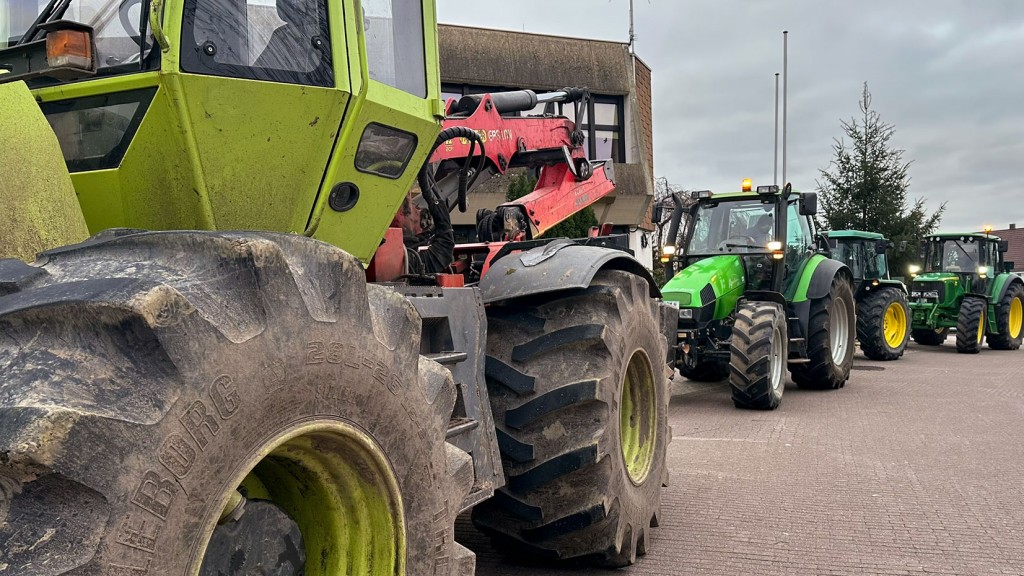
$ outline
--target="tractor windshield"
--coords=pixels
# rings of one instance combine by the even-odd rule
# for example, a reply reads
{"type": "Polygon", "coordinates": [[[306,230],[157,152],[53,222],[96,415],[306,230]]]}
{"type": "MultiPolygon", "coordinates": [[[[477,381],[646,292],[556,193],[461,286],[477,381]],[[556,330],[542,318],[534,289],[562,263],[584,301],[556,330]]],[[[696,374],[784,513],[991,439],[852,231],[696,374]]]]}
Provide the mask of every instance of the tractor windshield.
{"type": "Polygon", "coordinates": [[[929,242],[926,264],[926,272],[933,272],[974,273],[980,264],[979,251],[979,244],[974,237],[965,237],[958,239],[948,239],[929,242]]]}
{"type": "Polygon", "coordinates": [[[714,202],[700,202],[689,225],[690,231],[686,253],[691,256],[704,256],[728,253],[766,253],[767,243],[774,239],[775,223],[775,205],[774,197],[765,203],[760,198],[714,202]]]}
{"type": "MultiPolygon", "coordinates": [[[[149,5],[148,0],[71,0],[66,5],[66,10],[62,10],[63,2],[48,2],[44,0],[0,0],[0,49],[31,39],[23,37],[40,14],[48,11],[50,20],[70,20],[91,26],[94,30],[96,49],[97,65],[100,69],[116,67],[134,63],[133,69],[138,69],[140,59],[145,59],[153,46],[148,33],[144,41],[140,33],[143,23],[143,9],[149,5]]],[[[42,37],[41,32],[32,36],[37,40],[42,37]]]]}

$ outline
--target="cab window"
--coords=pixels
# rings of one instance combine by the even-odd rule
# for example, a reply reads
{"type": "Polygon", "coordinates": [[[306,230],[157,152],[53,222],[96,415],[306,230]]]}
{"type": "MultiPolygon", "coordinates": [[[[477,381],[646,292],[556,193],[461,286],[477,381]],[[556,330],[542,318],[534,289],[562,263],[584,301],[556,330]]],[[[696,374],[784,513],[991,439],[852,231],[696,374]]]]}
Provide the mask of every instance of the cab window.
{"type": "Polygon", "coordinates": [[[189,0],[185,11],[182,56],[182,67],[185,71],[211,75],[321,86],[333,86],[333,81],[326,0],[189,0]]]}
{"type": "Polygon", "coordinates": [[[427,96],[423,11],[421,0],[363,0],[362,5],[369,73],[370,78],[419,97],[427,96]]]}

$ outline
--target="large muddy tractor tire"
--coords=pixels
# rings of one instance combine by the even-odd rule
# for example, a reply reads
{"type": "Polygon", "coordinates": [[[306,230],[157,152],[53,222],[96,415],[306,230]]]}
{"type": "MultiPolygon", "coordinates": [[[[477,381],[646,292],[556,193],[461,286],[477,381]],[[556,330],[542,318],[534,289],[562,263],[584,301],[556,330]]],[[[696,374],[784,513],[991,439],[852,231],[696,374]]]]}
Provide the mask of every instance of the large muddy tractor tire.
{"type": "Polygon", "coordinates": [[[600,271],[589,288],[489,307],[486,376],[507,485],[473,510],[473,521],[504,553],[534,560],[578,559],[602,566],[627,566],[644,553],[650,528],[657,525],[661,488],[667,483],[666,446],[670,439],[667,417],[668,394],[666,338],[659,330],[659,303],[649,297],[646,280],[622,271],[600,271]]]}
{"type": "Polygon", "coordinates": [[[998,332],[986,336],[990,348],[1000,350],[1016,350],[1020,348],[1024,337],[1024,285],[1015,282],[1008,289],[996,307],[996,321],[998,332]]]}
{"type": "Polygon", "coordinates": [[[732,336],[729,380],[734,404],[738,408],[771,410],[779,407],[785,388],[785,368],[787,364],[788,342],[786,314],[781,305],[769,302],[745,302],[737,307],[732,336]]]}
{"type": "Polygon", "coordinates": [[[473,573],[473,556],[453,542],[453,522],[473,480],[470,457],[444,441],[457,393],[448,371],[419,355],[420,320],[414,308],[394,291],[366,284],[358,260],[324,243],[289,235],[177,232],[108,237],[42,254],[34,266],[11,260],[0,262],[0,538],[0,564],[10,575],[114,574],[135,576],[253,574],[259,566],[275,566],[278,574],[413,574],[448,575],[473,573]]]}
{"type": "Polygon", "coordinates": [[[730,372],[729,365],[722,362],[712,361],[704,361],[692,367],[681,365],[679,371],[681,375],[691,380],[699,382],[717,382],[728,378],[730,372]]]}
{"type": "Polygon", "coordinates": [[[911,336],[915,342],[922,345],[933,346],[938,346],[943,344],[947,338],[949,333],[949,328],[939,328],[937,329],[912,329],[911,336]]]}
{"type": "Polygon", "coordinates": [[[890,288],[867,293],[857,304],[857,336],[862,351],[869,359],[887,361],[896,360],[902,356],[907,346],[910,334],[909,325],[910,314],[906,296],[902,290],[890,288]]]}
{"type": "Polygon", "coordinates": [[[794,383],[805,389],[837,389],[843,387],[849,378],[852,366],[856,333],[856,315],[853,294],[849,280],[838,274],[833,279],[829,294],[811,302],[807,339],[808,363],[789,365],[794,383]]]}
{"type": "Polygon", "coordinates": [[[962,302],[958,316],[956,338],[956,348],[958,353],[976,354],[980,351],[985,333],[987,303],[986,299],[975,297],[965,297],[962,302]]]}

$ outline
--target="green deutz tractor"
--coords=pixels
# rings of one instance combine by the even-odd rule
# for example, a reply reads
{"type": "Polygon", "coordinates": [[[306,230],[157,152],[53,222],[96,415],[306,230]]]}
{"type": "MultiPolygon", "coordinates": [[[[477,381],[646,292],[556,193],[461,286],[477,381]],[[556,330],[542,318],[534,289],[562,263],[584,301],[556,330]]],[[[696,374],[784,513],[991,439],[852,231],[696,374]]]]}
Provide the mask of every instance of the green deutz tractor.
{"type": "Polygon", "coordinates": [[[16,576],[345,575],[472,576],[476,557],[455,541],[455,518],[466,511],[501,551],[536,560],[582,559],[608,568],[631,564],[647,547],[666,481],[668,378],[675,314],[621,236],[575,240],[538,238],[546,228],[615,190],[612,164],[586,159],[579,125],[585,88],[539,94],[525,90],[442,101],[434,0],[0,0],[0,487],[0,574],[16,576]],[[494,242],[455,246],[450,215],[479,175],[519,166],[541,170],[536,192],[486,213],[494,242]],[[522,115],[542,103],[576,104],[576,122],[560,114],[522,115]]]}
{"type": "Polygon", "coordinates": [[[841,262],[827,258],[824,238],[815,235],[811,216],[817,212],[817,196],[813,193],[794,193],[788,184],[781,192],[777,186],[761,186],[754,192],[716,194],[706,191],[692,193],[690,207],[677,194],[668,237],[675,238],[683,212],[687,215],[681,250],[668,249],[668,282],[663,288],[664,298],[679,305],[677,365],[683,376],[698,380],[729,379],[734,403],[739,408],[773,409],[779,406],[785,386],[785,373],[787,366],[797,386],[814,389],[840,389],[849,378],[852,364],[856,321],[851,270],[841,262]]]}
{"type": "Polygon", "coordinates": [[[890,278],[886,252],[893,243],[880,234],[871,232],[851,230],[837,230],[824,233],[832,252],[832,258],[845,263],[853,273],[855,283],[854,294],[857,305],[857,336],[862,352],[869,358],[875,360],[895,360],[903,355],[909,340],[909,310],[907,302],[907,289],[904,283],[890,278]]]}
{"type": "Polygon", "coordinates": [[[911,266],[912,275],[910,308],[912,316],[912,338],[919,344],[933,346],[944,343],[951,327],[956,329],[956,350],[961,353],[978,353],[986,336],[990,348],[1001,350],[1015,350],[1021,347],[1024,315],[1024,282],[1020,276],[1011,272],[1014,263],[1004,261],[1003,255],[1008,249],[1007,243],[987,233],[942,233],[932,235],[922,242],[921,251],[923,266],[911,266]]]}

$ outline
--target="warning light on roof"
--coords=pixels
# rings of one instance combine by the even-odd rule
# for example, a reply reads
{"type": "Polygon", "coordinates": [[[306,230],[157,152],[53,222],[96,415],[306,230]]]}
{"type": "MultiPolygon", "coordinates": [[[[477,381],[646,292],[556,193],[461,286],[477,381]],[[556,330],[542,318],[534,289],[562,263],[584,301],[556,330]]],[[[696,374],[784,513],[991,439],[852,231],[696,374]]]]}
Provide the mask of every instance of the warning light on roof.
{"type": "Polygon", "coordinates": [[[747,178],[745,178],[742,182],[742,191],[745,192],[750,192],[752,189],[752,183],[751,179],[747,178]]]}

